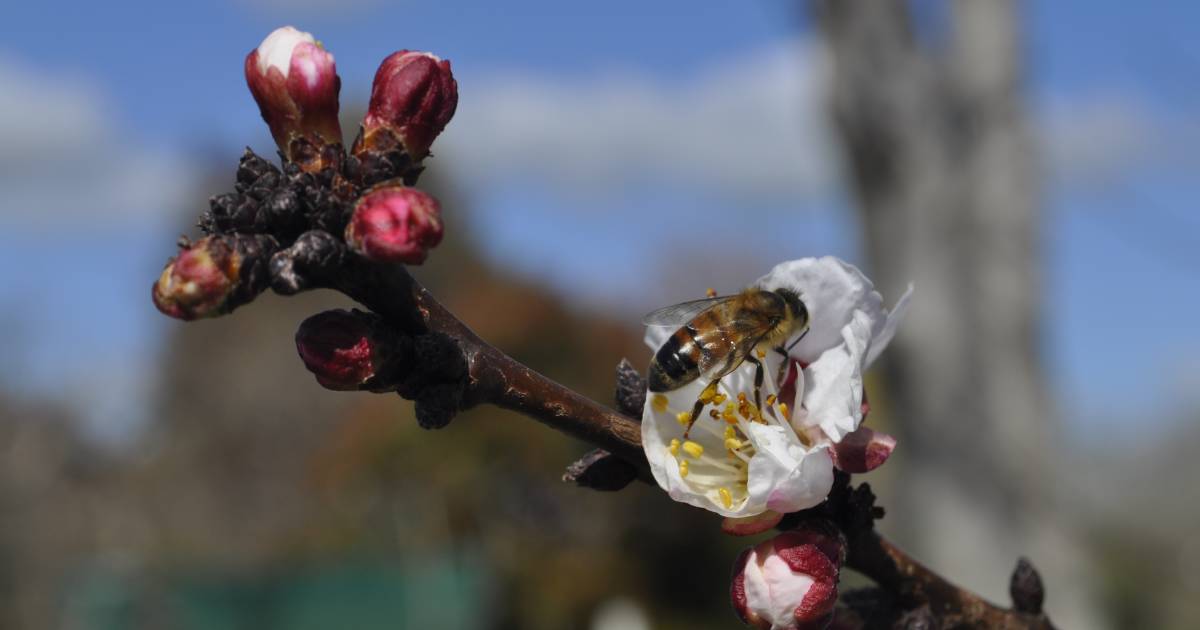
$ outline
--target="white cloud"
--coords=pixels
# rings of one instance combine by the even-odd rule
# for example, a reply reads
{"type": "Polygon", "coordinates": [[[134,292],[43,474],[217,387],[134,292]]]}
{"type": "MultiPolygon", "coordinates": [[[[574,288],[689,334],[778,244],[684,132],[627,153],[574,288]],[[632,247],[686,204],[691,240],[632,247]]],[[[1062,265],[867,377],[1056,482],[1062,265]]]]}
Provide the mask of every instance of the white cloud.
{"type": "Polygon", "coordinates": [[[710,68],[690,80],[663,81],[630,74],[586,77],[580,80],[560,81],[525,75],[497,76],[475,82],[462,82],[459,114],[440,142],[440,148],[469,181],[491,181],[526,172],[571,191],[595,193],[634,182],[664,180],[741,198],[792,199],[828,192],[834,173],[819,95],[821,56],[818,47],[802,41],[747,53],[710,68]]]}
{"type": "Polygon", "coordinates": [[[9,58],[0,60],[0,151],[0,225],[11,227],[42,227],[65,221],[91,220],[108,222],[157,216],[174,218],[192,180],[182,155],[143,147],[115,124],[105,92],[87,79],[42,73],[9,58]]]}
{"type": "MultiPolygon", "coordinates": [[[[840,157],[834,146],[825,108],[826,64],[821,46],[805,39],[743,53],[688,78],[667,81],[630,73],[560,79],[512,72],[461,82],[460,110],[436,148],[470,185],[487,184],[525,175],[573,194],[595,195],[641,182],[665,182],[703,189],[708,193],[755,201],[810,201],[823,198],[837,187],[840,157]]],[[[1121,92],[1076,92],[1056,95],[1037,105],[1034,123],[1048,176],[1057,185],[1088,188],[1108,184],[1112,178],[1183,155],[1181,137],[1196,138],[1198,130],[1164,119],[1135,96],[1121,92]]]]}
{"type": "Polygon", "coordinates": [[[1041,148],[1051,175],[1056,182],[1067,186],[1088,187],[1105,184],[1135,166],[1153,159],[1153,147],[1160,140],[1156,122],[1146,106],[1129,95],[1110,93],[1106,94],[1075,94],[1055,98],[1044,107],[1037,121],[1041,148]]]}

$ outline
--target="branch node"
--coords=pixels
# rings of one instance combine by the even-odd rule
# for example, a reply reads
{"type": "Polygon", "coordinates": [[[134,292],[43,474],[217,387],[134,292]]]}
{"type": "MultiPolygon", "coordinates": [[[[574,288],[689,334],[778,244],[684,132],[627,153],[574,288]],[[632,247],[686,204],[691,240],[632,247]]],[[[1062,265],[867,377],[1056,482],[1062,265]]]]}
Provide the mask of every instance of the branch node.
{"type": "Polygon", "coordinates": [[[910,610],[901,616],[896,622],[893,627],[899,630],[938,630],[940,625],[927,604],[914,609],[910,610]]]}
{"type": "Polygon", "coordinates": [[[616,369],[616,391],[615,396],[618,410],[626,415],[641,420],[646,396],[646,382],[637,369],[626,359],[622,359],[616,369]]]}
{"type": "Polygon", "coordinates": [[[637,478],[638,473],[637,468],[625,460],[613,455],[604,449],[596,449],[589,452],[568,467],[562,478],[564,482],[573,482],[581,487],[602,491],[612,491],[621,490],[637,478]]]}
{"type": "Polygon", "coordinates": [[[293,295],[302,291],[320,286],[330,272],[338,268],[348,254],[343,241],[330,233],[320,230],[311,230],[299,236],[291,246],[275,253],[270,260],[271,285],[273,290],[282,295],[293,295]]]}
{"type": "Polygon", "coordinates": [[[1035,615],[1041,614],[1045,596],[1043,584],[1039,574],[1027,558],[1020,557],[1011,577],[1009,588],[1015,611],[1035,615]]]}

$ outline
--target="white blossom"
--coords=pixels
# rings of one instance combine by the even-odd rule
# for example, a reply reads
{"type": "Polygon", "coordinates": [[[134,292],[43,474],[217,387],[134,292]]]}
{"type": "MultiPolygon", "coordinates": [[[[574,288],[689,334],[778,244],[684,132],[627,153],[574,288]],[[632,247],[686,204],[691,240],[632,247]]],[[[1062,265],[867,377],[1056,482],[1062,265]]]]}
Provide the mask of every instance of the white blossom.
{"type": "MultiPolygon", "coordinates": [[[[673,499],[738,519],[771,511],[785,513],[812,507],[825,499],[832,485],[834,464],[829,449],[859,428],[864,416],[863,371],[888,344],[904,311],[912,288],[903,295],[891,313],[882,307],[882,299],[868,279],[854,266],[832,257],[810,258],[781,263],[753,285],[768,290],[787,288],[797,292],[809,312],[810,326],[781,345],[790,349],[786,358],[781,351],[768,352],[761,360],[765,376],[761,392],[762,410],[754,408],[754,365],[748,360],[720,380],[716,397],[705,406],[685,439],[684,432],[691,410],[708,383],[703,377],[669,393],[648,392],[642,425],[644,448],[656,481],[673,499]]],[[[655,352],[675,330],[653,326],[647,329],[646,342],[655,352]]]]}

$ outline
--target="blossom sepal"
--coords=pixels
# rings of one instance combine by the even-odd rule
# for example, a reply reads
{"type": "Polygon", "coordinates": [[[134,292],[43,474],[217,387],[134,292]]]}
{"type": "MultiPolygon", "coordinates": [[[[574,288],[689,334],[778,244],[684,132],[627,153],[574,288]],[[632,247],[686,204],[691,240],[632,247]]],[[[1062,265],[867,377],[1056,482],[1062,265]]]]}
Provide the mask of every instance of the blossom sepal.
{"type": "Polygon", "coordinates": [[[154,305],[164,314],[184,321],[227,314],[242,304],[250,302],[269,285],[268,263],[271,256],[279,247],[273,237],[266,235],[229,234],[209,236],[194,242],[182,242],[180,253],[169,261],[151,289],[154,305]]]}
{"type": "Polygon", "coordinates": [[[327,168],[339,169],[344,155],[343,139],[338,118],[340,82],[333,56],[310,34],[287,26],[275,30],[255,49],[248,54],[245,61],[245,73],[248,86],[282,156],[306,172],[318,172],[327,168]]]}
{"type": "Polygon", "coordinates": [[[840,568],[845,559],[845,543],[837,529],[826,521],[809,521],[801,524],[797,529],[785,532],[744,551],[735,562],[731,591],[732,604],[739,618],[748,625],[766,630],[813,630],[826,628],[832,620],[837,597],[837,585],[840,568]]]}
{"type": "Polygon", "coordinates": [[[352,249],[367,258],[376,261],[419,265],[427,258],[428,251],[439,244],[443,235],[443,227],[440,215],[440,205],[434,197],[414,188],[408,188],[394,181],[382,184],[365,193],[355,205],[350,221],[345,230],[345,239],[352,249]]]}
{"type": "Polygon", "coordinates": [[[753,535],[770,530],[780,523],[784,515],[775,511],[768,510],[758,515],[746,517],[727,517],[722,520],[721,528],[724,533],[735,536],[746,536],[753,535]]]}
{"type": "Polygon", "coordinates": [[[896,446],[896,439],[890,435],[873,430],[861,425],[858,429],[848,434],[839,442],[830,446],[830,454],[835,466],[844,472],[857,474],[869,472],[877,468],[887,461],[896,446]]]}
{"type": "Polygon", "coordinates": [[[298,329],[295,338],[298,353],[306,367],[323,387],[337,391],[350,391],[361,390],[379,392],[392,391],[408,368],[412,347],[410,339],[395,332],[377,315],[357,310],[339,310],[324,311],[303,321],[298,329]]]}
{"type": "Polygon", "coordinates": [[[429,153],[430,146],[455,114],[458,100],[457,85],[450,68],[450,62],[425,52],[401,50],[387,57],[381,64],[375,76],[369,106],[351,152],[361,162],[365,184],[373,184],[375,177],[401,177],[411,182],[409,173],[420,173],[420,163],[429,153]],[[388,169],[396,170],[389,174],[388,169]]]}

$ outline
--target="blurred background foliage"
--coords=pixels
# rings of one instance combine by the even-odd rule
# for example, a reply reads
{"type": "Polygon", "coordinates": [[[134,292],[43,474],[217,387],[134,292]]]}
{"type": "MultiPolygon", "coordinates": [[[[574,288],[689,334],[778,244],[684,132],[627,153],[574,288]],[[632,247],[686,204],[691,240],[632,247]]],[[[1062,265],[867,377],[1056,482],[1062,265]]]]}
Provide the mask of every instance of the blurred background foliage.
{"type": "MultiPolygon", "coordinates": [[[[817,2],[612,3],[584,7],[539,1],[426,3],[242,0],[222,3],[16,3],[0,33],[0,289],[0,628],[96,630],[271,628],[735,628],[726,595],[729,567],[744,542],[720,535],[716,519],[640,484],[613,495],[586,492],[560,482],[563,467],[589,448],[526,419],[485,407],[465,413],[440,432],[419,431],[409,403],[391,395],[346,394],[321,390],[296,358],[292,336],[298,322],[319,310],[353,306],[332,293],[263,297],[230,317],[181,325],[155,314],[146,289],[208,196],[228,189],[242,145],[270,155],[270,141],[240,80],[242,56],[269,30],[285,22],[313,31],[334,50],[344,82],[345,131],[352,134],[377,59],[399,47],[425,48],[453,59],[464,99],[421,183],[446,207],[447,239],[414,274],[485,339],[543,373],[602,402],[611,403],[614,367],[623,356],[644,366],[639,313],[715,289],[734,291],[781,259],[833,253],[865,266],[892,303],[903,268],[881,259],[858,181],[838,167],[846,153],[829,117],[837,67],[825,46],[817,2]]],[[[893,462],[868,476],[889,513],[880,526],[952,579],[1000,600],[1016,552],[1028,553],[1047,576],[1051,614],[1069,589],[1081,596],[1061,619],[1088,619],[1071,627],[1191,629],[1200,625],[1200,477],[1194,280],[1196,93],[1195,8],[1079,2],[1009,4],[1018,12],[1017,61],[1027,71],[1016,95],[1030,141],[1017,164],[1033,174],[1016,193],[1038,212],[1028,235],[1040,256],[1007,255],[992,268],[1031,267],[1040,312],[1026,333],[1048,400],[1027,452],[981,429],[1012,426],[964,411],[945,434],[895,412],[912,408],[913,385],[890,367],[870,374],[871,425],[903,436],[893,462]],[[929,480],[961,485],[980,501],[938,518],[937,491],[906,496],[929,480]],[[1030,523],[1060,525],[1069,543],[1032,548],[1021,533],[1030,523]],[[1001,528],[1006,541],[976,534],[981,520],[1001,528]],[[982,551],[995,561],[953,565],[982,551]]],[[[904,1],[918,39],[938,50],[962,2],[904,1]]],[[[966,320],[962,311],[931,308],[930,285],[918,282],[912,328],[966,320]]],[[[970,252],[975,242],[951,231],[934,234],[926,250],[970,252]]],[[[942,365],[955,378],[987,373],[988,356],[942,365]]],[[[973,117],[928,117],[968,130],[973,117]]],[[[1004,188],[985,176],[971,190],[1004,188]]]]}

